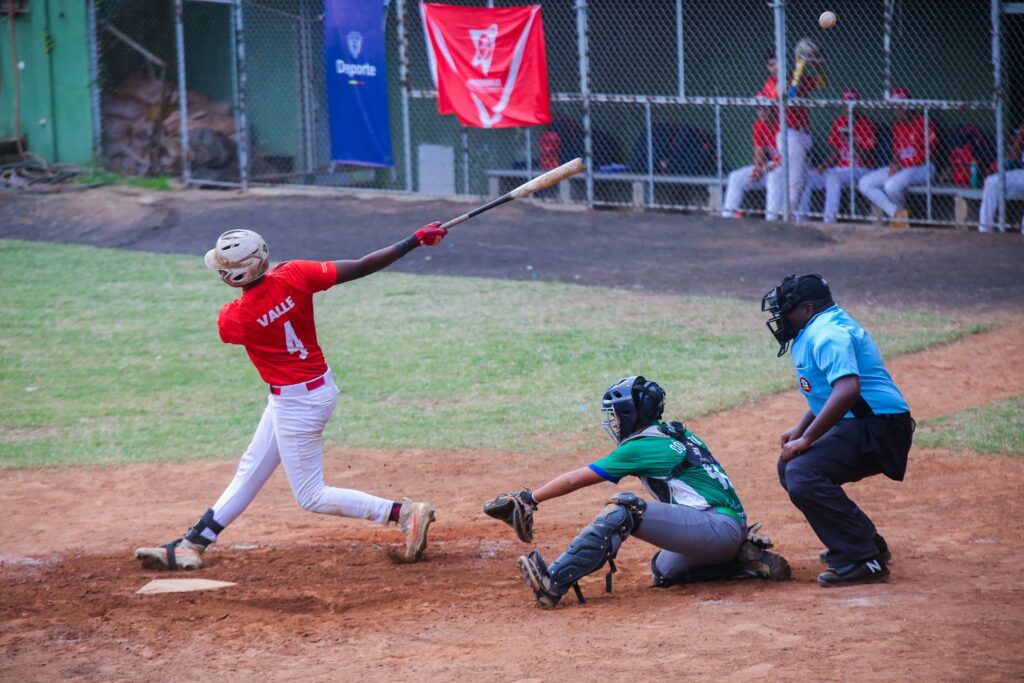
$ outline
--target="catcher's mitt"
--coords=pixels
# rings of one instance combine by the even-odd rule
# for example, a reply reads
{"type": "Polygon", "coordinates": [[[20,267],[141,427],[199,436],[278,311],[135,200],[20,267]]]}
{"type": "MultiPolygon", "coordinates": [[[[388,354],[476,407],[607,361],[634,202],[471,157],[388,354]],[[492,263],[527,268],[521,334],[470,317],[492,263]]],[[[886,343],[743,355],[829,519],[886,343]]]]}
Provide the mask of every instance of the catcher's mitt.
{"type": "Polygon", "coordinates": [[[525,543],[531,542],[533,535],[533,513],[538,507],[529,489],[513,493],[503,493],[484,503],[483,510],[486,514],[510,525],[515,531],[518,538],[525,543]]]}

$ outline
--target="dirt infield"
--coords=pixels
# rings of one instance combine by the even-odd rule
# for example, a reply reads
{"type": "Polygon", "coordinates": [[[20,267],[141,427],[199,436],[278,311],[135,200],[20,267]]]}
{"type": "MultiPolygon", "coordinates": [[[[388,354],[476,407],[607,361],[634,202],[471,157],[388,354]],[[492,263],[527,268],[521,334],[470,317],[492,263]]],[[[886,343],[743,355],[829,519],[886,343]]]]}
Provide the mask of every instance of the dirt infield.
{"type": "MultiPolygon", "coordinates": [[[[582,582],[590,603],[539,612],[519,577],[514,558],[528,549],[479,509],[483,500],[503,490],[538,485],[554,474],[593,460],[593,452],[561,457],[522,453],[328,450],[327,481],[387,496],[431,499],[439,510],[424,563],[395,565],[388,552],[400,540],[394,529],[301,512],[280,472],[209,553],[201,577],[238,583],[216,592],[141,596],[134,592],[160,573],[140,571],[131,555],[134,546],[168,541],[196,518],[230,478],[236,461],[0,472],[0,680],[454,680],[549,681],[669,678],[688,680],[1019,680],[1024,678],[1024,595],[1017,524],[1024,459],[915,449],[903,484],[876,477],[850,487],[894,548],[892,584],[827,590],[816,587],[818,541],[775,480],[776,435],[805,410],[802,399],[793,391],[690,423],[724,463],[753,519],[762,521],[794,568],[794,580],[778,585],[754,580],[652,589],[647,565],[652,548],[634,538],[622,548],[613,594],[602,594],[600,575],[582,582]]],[[[564,211],[517,203],[457,229],[429,261],[419,251],[395,265],[404,272],[546,280],[756,300],[783,274],[807,269],[826,273],[841,301],[940,310],[999,325],[996,330],[888,364],[919,419],[1024,393],[1024,237],[945,230],[890,231],[867,226],[829,228],[648,213],[564,211]]],[[[65,196],[0,196],[0,236],[201,255],[224,228],[257,228],[269,238],[275,259],[354,257],[400,238],[426,221],[462,213],[464,204],[367,196],[293,196],[198,192],[155,194],[118,189],[65,196]]],[[[615,490],[604,484],[542,505],[537,522],[537,546],[551,559],[615,490]]]]}
{"type": "MultiPolygon", "coordinates": [[[[424,563],[394,565],[387,551],[399,539],[393,529],[304,513],[293,503],[282,475],[276,474],[252,507],[207,555],[208,566],[197,575],[239,584],[216,592],[139,597],[134,591],[160,573],[139,571],[130,555],[133,545],[162,541],[191,522],[233,473],[234,462],[1,472],[0,503],[7,521],[0,529],[0,679],[11,680],[426,680],[550,681],[669,678],[688,680],[1019,680],[1024,674],[1024,598],[1016,517],[1024,460],[926,450],[913,450],[907,480],[900,485],[878,477],[853,485],[853,495],[874,518],[894,549],[892,583],[822,590],[816,584],[818,542],[774,479],[775,437],[804,407],[798,393],[791,392],[692,423],[724,463],[754,519],[760,519],[794,567],[794,580],[780,585],[755,580],[654,589],[649,586],[649,545],[631,539],[622,550],[613,594],[602,594],[600,575],[582,582],[590,603],[545,612],[535,609],[513,563],[524,550],[508,529],[481,515],[480,502],[498,491],[532,484],[591,458],[585,453],[559,459],[514,453],[330,451],[326,466],[328,481],[394,497],[405,494],[434,500],[440,511],[424,563]]],[[[920,419],[1024,392],[1024,318],[1017,316],[998,330],[891,362],[890,369],[920,419]]],[[[538,546],[551,558],[599,508],[613,487],[598,486],[541,506],[537,529],[538,546]]]]}

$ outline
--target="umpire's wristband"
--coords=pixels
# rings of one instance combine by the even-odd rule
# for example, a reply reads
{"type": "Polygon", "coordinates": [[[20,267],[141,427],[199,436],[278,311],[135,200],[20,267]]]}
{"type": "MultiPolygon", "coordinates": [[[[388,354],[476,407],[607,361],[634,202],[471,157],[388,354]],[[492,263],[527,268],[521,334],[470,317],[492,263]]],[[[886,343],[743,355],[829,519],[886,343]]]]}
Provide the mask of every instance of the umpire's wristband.
{"type": "Polygon", "coordinates": [[[416,235],[414,234],[399,242],[394,245],[400,256],[403,256],[418,246],[419,246],[416,235]]]}

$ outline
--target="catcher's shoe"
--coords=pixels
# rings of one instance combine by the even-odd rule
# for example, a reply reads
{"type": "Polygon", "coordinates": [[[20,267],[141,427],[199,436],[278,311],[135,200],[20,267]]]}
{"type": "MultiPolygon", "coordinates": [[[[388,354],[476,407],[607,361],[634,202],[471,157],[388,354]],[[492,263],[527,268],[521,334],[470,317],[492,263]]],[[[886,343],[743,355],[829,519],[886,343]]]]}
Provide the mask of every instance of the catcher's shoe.
{"type": "Polygon", "coordinates": [[[136,549],[135,556],[141,563],[143,568],[159,570],[195,570],[202,567],[202,557],[205,547],[183,538],[158,547],[145,547],[136,549]]]}
{"type": "Polygon", "coordinates": [[[880,559],[875,559],[837,569],[830,569],[818,575],[817,580],[821,587],[834,587],[859,584],[884,583],[889,581],[890,573],[884,561],[880,559]]]}
{"type": "Polygon", "coordinates": [[[532,550],[529,554],[518,558],[518,565],[524,579],[533,592],[536,600],[537,606],[543,609],[554,609],[561,597],[553,588],[548,569],[538,550],[532,550]]]}
{"type": "Polygon", "coordinates": [[[435,519],[435,508],[426,502],[414,502],[408,499],[404,499],[399,514],[398,527],[405,535],[405,545],[403,558],[407,562],[414,562],[420,559],[427,545],[427,532],[430,525],[435,519]]]}
{"type": "Polygon", "coordinates": [[[791,579],[791,570],[787,560],[781,555],[768,551],[761,551],[760,556],[755,559],[749,560],[741,560],[740,562],[744,568],[753,572],[757,577],[774,581],[783,581],[791,579]]]}

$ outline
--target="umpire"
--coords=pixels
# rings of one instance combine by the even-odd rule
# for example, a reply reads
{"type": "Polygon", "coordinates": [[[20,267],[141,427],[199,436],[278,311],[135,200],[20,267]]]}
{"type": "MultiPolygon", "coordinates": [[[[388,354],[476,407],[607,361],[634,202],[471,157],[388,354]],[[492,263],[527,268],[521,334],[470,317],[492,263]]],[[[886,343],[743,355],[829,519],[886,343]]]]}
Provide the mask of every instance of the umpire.
{"type": "Polygon", "coordinates": [[[841,485],[881,473],[898,482],[904,478],[915,425],[907,404],[886,369],[882,357],[870,334],[833,301],[829,286],[821,275],[787,276],[780,285],[769,290],[762,299],[762,311],[773,314],[767,325],[780,346],[780,358],[789,347],[799,387],[810,408],[796,425],[781,434],[778,468],[780,482],[826,548],[819,556],[828,569],[817,576],[819,585],[826,587],[889,581],[890,551],[870,519],[846,494],[841,485]]]}

